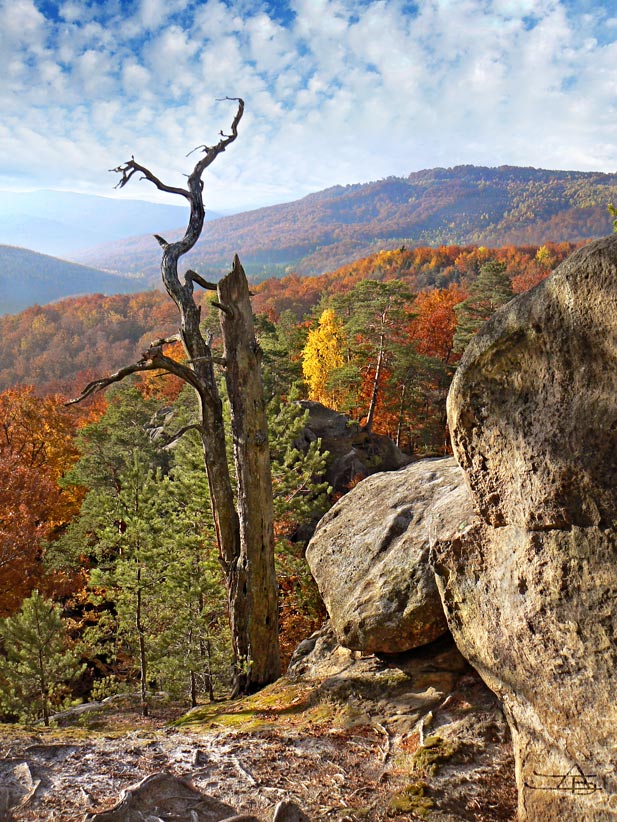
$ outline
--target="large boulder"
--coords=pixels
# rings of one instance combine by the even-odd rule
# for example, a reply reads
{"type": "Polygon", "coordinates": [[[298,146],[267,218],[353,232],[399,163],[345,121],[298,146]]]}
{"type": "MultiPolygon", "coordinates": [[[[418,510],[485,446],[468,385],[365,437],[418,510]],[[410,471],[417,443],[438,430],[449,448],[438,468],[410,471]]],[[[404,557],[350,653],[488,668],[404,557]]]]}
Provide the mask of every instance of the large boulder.
{"type": "Polygon", "coordinates": [[[448,629],[428,556],[431,540],[448,537],[473,518],[471,500],[461,471],[452,458],[419,460],[400,471],[376,474],[364,480],[338,501],[320,522],[307,550],[307,560],[325,603],[338,641],[345,647],[366,652],[399,653],[431,642],[448,629]]]}
{"type": "Polygon", "coordinates": [[[492,525],[514,524],[535,530],[581,526],[613,527],[617,522],[617,406],[615,399],[617,352],[617,236],[595,242],[572,255],[543,283],[504,306],[470,343],[454,379],[448,399],[448,416],[456,457],[468,476],[474,498],[483,517],[492,525]]]}
{"type": "Polygon", "coordinates": [[[501,699],[511,727],[515,749],[520,821],[584,820],[592,822],[617,818],[617,560],[617,236],[593,243],[570,257],[547,281],[503,307],[479,333],[465,352],[448,398],[448,415],[456,457],[465,469],[481,522],[472,523],[451,539],[435,542],[433,559],[449,624],[459,648],[501,699]]]}

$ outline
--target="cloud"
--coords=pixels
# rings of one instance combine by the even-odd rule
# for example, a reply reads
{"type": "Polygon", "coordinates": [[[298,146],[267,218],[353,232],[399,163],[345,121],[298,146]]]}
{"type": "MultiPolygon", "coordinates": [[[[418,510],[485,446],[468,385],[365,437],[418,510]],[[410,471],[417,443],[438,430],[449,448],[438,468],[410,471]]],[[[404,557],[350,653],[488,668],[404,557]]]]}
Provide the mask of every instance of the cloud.
{"type": "MultiPolygon", "coordinates": [[[[176,185],[191,165],[185,153],[199,143],[211,142],[230,124],[235,104],[216,99],[242,95],[248,104],[239,139],[208,171],[209,202],[214,209],[241,208],[294,198],[330,185],[406,174],[419,168],[464,163],[612,170],[617,163],[617,20],[599,0],[357,0],[279,0],[275,3],[238,0],[141,0],[128,18],[119,0],[100,3],[66,0],[52,16],[43,11],[49,6],[27,0],[0,0],[0,103],[4,114],[0,137],[0,186],[71,186],[107,194],[111,183],[106,170],[133,154],[176,185]]],[[[131,196],[157,196],[136,186],[131,196]]]]}

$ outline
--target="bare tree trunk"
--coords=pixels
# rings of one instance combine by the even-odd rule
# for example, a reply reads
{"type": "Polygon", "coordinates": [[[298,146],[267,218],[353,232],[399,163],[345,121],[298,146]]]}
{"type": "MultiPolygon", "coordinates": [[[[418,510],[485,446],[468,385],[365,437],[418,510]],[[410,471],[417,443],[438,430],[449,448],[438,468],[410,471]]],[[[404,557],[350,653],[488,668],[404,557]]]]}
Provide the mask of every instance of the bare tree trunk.
{"type": "Polygon", "coordinates": [[[372,392],[367,417],[367,421],[364,427],[367,432],[371,433],[375,414],[380,385],[381,375],[383,364],[385,349],[385,334],[381,332],[380,339],[380,345],[376,365],[375,375],[373,381],[372,392]]]}
{"type": "Polygon", "coordinates": [[[223,363],[232,409],[232,423],[238,480],[238,512],[236,508],[227,461],[224,420],[214,372],[215,359],[200,328],[200,309],[193,297],[195,284],[210,291],[218,288],[193,271],[187,271],[181,281],[178,272],[179,259],[193,248],[201,233],[205,218],[202,175],[207,167],[236,139],[245,104],[236,97],[238,108],[228,135],[223,134],[215,146],[199,146],[204,153],[187,179],[187,188],[167,186],[149,170],[132,159],[115,169],[122,176],[118,187],[123,187],[136,174],[154,184],[158,190],[183,196],[191,207],[189,220],[183,239],[170,243],[155,234],[163,250],[161,273],[163,284],[180,312],[180,328],[178,336],[153,342],[140,361],[124,368],[109,377],[91,382],[74,402],[78,402],[93,393],[136,372],[162,369],[179,377],[194,388],[200,400],[200,421],[178,433],[197,428],[201,433],[213,515],[222,566],[226,575],[234,658],[236,692],[249,692],[275,679],[279,674],[276,590],[273,561],[271,478],[258,353],[253,331],[248,288],[242,267],[236,257],[232,272],[219,288],[221,316],[224,335],[230,334],[223,363]],[[181,340],[189,364],[178,363],[163,354],[164,346],[177,339],[181,340]]]}
{"type": "Polygon", "coordinates": [[[234,565],[229,569],[230,601],[236,657],[241,666],[237,674],[237,689],[242,692],[254,690],[275,679],[280,675],[277,590],[274,559],[272,487],[266,413],[260,365],[262,354],[255,337],[248,285],[244,271],[236,255],[231,272],[218,284],[219,301],[227,310],[222,311],[221,322],[224,343],[225,377],[231,412],[231,421],[238,489],[238,507],[240,531],[240,552],[234,565]],[[249,667],[241,667],[245,660],[249,667]]]}
{"type": "Polygon", "coordinates": [[[404,412],[404,404],[406,399],[407,389],[407,384],[403,383],[401,388],[399,408],[397,424],[396,438],[395,441],[396,446],[400,448],[401,444],[404,412]]]}
{"type": "Polygon", "coordinates": [[[49,725],[49,706],[48,689],[46,673],[46,668],[42,650],[39,646],[38,656],[39,688],[41,696],[41,701],[43,713],[44,724],[47,728],[49,725]]]}
{"type": "Polygon", "coordinates": [[[141,682],[140,686],[141,698],[141,713],[143,717],[147,717],[149,712],[147,696],[147,659],[144,627],[142,621],[142,600],[141,577],[141,568],[139,568],[137,574],[136,610],[135,615],[135,622],[138,635],[140,666],[140,678],[141,682]]]}
{"type": "Polygon", "coordinates": [[[195,670],[190,670],[190,685],[191,705],[192,709],[196,707],[198,703],[197,696],[198,692],[196,674],[195,670]]]}
{"type": "Polygon", "coordinates": [[[205,642],[204,650],[205,652],[204,657],[206,661],[206,678],[208,694],[210,702],[213,702],[215,698],[213,673],[212,668],[212,663],[211,644],[208,638],[205,642]]]}

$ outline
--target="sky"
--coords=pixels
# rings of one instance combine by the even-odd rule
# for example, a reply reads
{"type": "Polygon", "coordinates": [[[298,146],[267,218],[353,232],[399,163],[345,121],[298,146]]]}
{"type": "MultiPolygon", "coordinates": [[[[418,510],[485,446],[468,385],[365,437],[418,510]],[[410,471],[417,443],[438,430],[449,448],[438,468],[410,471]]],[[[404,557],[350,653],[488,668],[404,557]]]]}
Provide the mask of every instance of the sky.
{"type": "MultiPolygon", "coordinates": [[[[114,196],[115,177],[108,171],[133,156],[168,184],[180,186],[198,158],[190,149],[215,142],[232,122],[236,104],[221,97],[243,97],[247,105],[237,140],[212,164],[205,177],[206,206],[217,212],[237,211],[293,200],[326,187],[407,175],[419,169],[462,164],[497,166],[503,164],[579,170],[617,171],[617,4],[610,0],[221,0],[0,0],[0,190],[60,189],[114,196]]],[[[146,182],[132,181],[122,196],[162,201],[161,195],[146,182]]]]}

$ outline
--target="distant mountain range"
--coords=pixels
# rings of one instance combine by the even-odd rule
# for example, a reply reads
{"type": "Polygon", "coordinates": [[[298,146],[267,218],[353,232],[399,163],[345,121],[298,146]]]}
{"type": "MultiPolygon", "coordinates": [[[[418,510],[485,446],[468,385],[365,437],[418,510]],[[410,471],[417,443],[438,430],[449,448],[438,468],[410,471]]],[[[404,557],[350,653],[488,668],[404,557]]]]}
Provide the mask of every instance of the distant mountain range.
{"type": "Polygon", "coordinates": [[[18,312],[36,303],[43,305],[65,297],[96,293],[109,294],[125,294],[146,290],[149,286],[142,277],[125,277],[101,271],[91,267],[69,262],[21,248],[0,245],[0,315],[18,312]]]}
{"type": "MultiPolygon", "coordinates": [[[[187,217],[188,209],[186,205],[174,205],[160,204],[125,198],[115,198],[56,191],[41,190],[27,193],[0,192],[0,243],[27,248],[38,252],[66,258],[78,251],[104,243],[146,233],[158,233],[181,226],[187,217]]],[[[220,216],[209,213],[208,220],[220,216]]]]}
{"type": "MultiPolygon", "coordinates": [[[[433,169],[370,183],[333,187],[292,202],[209,221],[196,248],[182,260],[182,268],[191,267],[214,279],[227,271],[237,251],[249,276],[256,281],[294,271],[303,274],[320,274],[379,251],[403,246],[465,244],[496,246],[584,240],[610,233],[612,227],[606,204],[617,203],[617,174],[553,171],[505,166],[497,168],[462,166],[449,169],[433,169]]],[[[7,246],[0,246],[0,313],[17,312],[30,305],[47,303],[67,296],[89,293],[130,293],[159,284],[160,248],[152,232],[173,240],[181,235],[187,216],[186,207],[58,192],[7,195],[0,192],[0,242],[6,238],[7,246]],[[13,247],[23,242],[29,249],[54,246],[74,250],[65,254],[88,269],[13,247]],[[83,250],[83,246],[116,237],[114,241],[83,250]]]]}
{"type": "MultiPolygon", "coordinates": [[[[322,273],[382,249],[419,245],[472,244],[491,246],[584,240],[610,233],[611,225],[606,204],[617,201],[617,174],[547,170],[506,166],[495,168],[460,166],[448,169],[438,168],[364,184],[333,187],[288,204],[277,205],[218,219],[208,224],[197,247],[183,259],[186,265],[214,278],[227,271],[237,251],[249,276],[256,280],[291,270],[307,274],[322,273]]],[[[161,250],[152,236],[137,236],[73,255],[81,262],[122,273],[140,273],[157,282],[161,250]]],[[[164,232],[162,223],[157,231],[170,240],[179,236],[180,232],[164,232]]]]}

